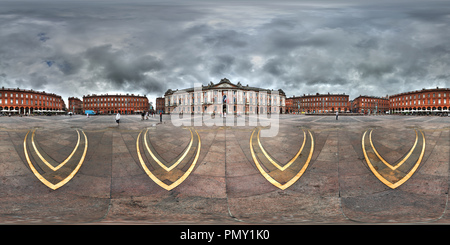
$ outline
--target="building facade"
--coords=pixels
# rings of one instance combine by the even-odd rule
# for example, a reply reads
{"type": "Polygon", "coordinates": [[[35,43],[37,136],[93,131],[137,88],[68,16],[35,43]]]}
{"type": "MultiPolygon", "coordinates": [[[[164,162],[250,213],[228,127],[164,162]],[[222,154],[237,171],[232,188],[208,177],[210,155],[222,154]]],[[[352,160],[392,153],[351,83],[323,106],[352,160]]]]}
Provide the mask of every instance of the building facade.
{"type": "Polygon", "coordinates": [[[87,109],[93,111],[97,114],[114,114],[118,113],[123,114],[138,114],[149,110],[149,102],[147,97],[138,95],[131,94],[121,95],[107,95],[109,94],[99,95],[94,94],[90,95],[83,96],[83,109],[85,114],[87,109]]]}
{"type": "Polygon", "coordinates": [[[65,113],[65,104],[61,96],[51,93],[42,92],[31,90],[4,88],[3,86],[0,90],[0,112],[6,113],[17,114],[23,114],[23,115],[35,113],[65,113]]]}
{"type": "Polygon", "coordinates": [[[231,83],[228,79],[224,78],[219,83],[215,84],[211,82],[207,85],[202,85],[198,88],[191,88],[174,91],[170,89],[164,95],[166,113],[191,113],[198,114],[202,113],[215,114],[222,114],[224,113],[241,115],[239,114],[285,113],[285,94],[281,89],[274,91],[273,90],[244,86],[239,81],[237,84],[231,83]]]}
{"type": "Polygon", "coordinates": [[[157,99],[156,97],[156,101],[155,112],[156,114],[163,113],[165,113],[165,99],[162,97],[158,97],[157,99]]]}
{"type": "Polygon", "coordinates": [[[344,94],[321,94],[317,93],[314,95],[304,95],[298,98],[294,98],[294,103],[293,101],[294,107],[297,102],[297,113],[306,113],[310,114],[321,113],[349,112],[351,112],[350,107],[349,96],[344,94]]]}
{"type": "Polygon", "coordinates": [[[450,102],[450,88],[437,88],[435,89],[424,89],[416,91],[412,91],[393,95],[389,97],[390,109],[390,113],[415,114],[448,114],[449,110],[450,102]]]}
{"type": "Polygon", "coordinates": [[[81,100],[79,98],[75,97],[69,97],[68,100],[68,112],[70,112],[74,114],[82,114],[83,112],[83,104],[81,100]]]}
{"type": "Polygon", "coordinates": [[[293,113],[294,111],[293,101],[293,97],[289,98],[286,98],[285,101],[285,107],[286,109],[285,108],[286,113],[293,113]]]}
{"type": "Polygon", "coordinates": [[[388,113],[390,108],[389,105],[390,105],[388,96],[384,97],[378,97],[372,96],[360,95],[351,102],[352,104],[352,112],[356,113],[369,114],[383,114],[388,113]]]}
{"type": "MultiPolygon", "coordinates": [[[[302,114],[302,111],[300,107],[302,105],[301,100],[302,102],[302,97],[300,96],[295,96],[295,95],[289,98],[286,98],[286,113],[295,114],[302,114]]],[[[303,113],[305,113],[304,111],[303,113]]]]}

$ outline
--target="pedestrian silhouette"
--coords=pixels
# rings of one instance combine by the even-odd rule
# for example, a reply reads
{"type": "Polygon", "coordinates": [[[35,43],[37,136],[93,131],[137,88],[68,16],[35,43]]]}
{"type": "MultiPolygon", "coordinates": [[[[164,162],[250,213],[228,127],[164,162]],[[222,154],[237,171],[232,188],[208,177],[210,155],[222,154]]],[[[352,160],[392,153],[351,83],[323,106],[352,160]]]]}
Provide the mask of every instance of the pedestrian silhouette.
{"type": "Polygon", "coordinates": [[[120,119],[120,113],[117,113],[116,116],[116,118],[115,118],[118,125],[119,127],[120,119]]]}

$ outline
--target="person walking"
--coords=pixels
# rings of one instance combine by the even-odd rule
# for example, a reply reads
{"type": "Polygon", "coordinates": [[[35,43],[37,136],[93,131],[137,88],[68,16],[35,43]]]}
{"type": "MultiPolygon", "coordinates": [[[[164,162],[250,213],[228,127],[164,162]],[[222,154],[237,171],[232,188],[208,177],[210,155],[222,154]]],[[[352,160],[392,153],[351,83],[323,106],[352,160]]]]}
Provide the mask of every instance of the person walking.
{"type": "Polygon", "coordinates": [[[336,120],[338,120],[338,112],[336,112],[336,120]]]}
{"type": "Polygon", "coordinates": [[[162,112],[160,112],[160,122],[162,122],[162,112]]]}
{"type": "Polygon", "coordinates": [[[115,117],[116,121],[116,122],[118,125],[119,127],[120,119],[120,115],[119,111],[116,115],[116,119],[115,117]]]}

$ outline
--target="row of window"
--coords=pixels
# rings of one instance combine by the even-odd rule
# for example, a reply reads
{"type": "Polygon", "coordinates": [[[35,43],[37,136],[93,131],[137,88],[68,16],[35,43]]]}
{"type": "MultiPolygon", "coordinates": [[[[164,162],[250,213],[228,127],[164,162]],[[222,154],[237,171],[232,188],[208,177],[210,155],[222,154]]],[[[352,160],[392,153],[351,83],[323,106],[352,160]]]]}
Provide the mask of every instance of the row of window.
{"type": "MultiPolygon", "coordinates": [[[[203,103],[215,103],[224,102],[228,103],[233,102],[233,104],[237,104],[238,102],[243,103],[246,104],[248,100],[245,97],[244,99],[240,98],[239,102],[236,97],[228,98],[227,97],[225,101],[220,101],[218,97],[213,97],[212,100],[208,100],[205,96],[203,103]]],[[[188,103],[187,99],[184,99],[178,98],[178,105],[188,105],[188,103]]],[[[258,100],[258,99],[253,100],[252,96],[249,99],[249,103],[255,105],[258,100]]],[[[281,104],[281,97],[278,97],[278,99],[273,99],[272,102],[279,104],[277,105],[281,104]]],[[[169,106],[175,102],[177,100],[171,99],[173,100],[169,100],[167,105],[169,106]]],[[[259,102],[264,105],[266,104],[266,100],[265,100],[261,98],[260,97],[259,102]]],[[[200,98],[197,99],[197,104],[200,104],[200,98]]],[[[192,104],[195,104],[195,100],[193,98],[192,100],[192,104]]],[[[267,102],[267,104],[271,104],[270,98],[267,102]]]]}
{"type": "Polygon", "coordinates": [[[450,97],[450,93],[441,92],[439,93],[433,93],[419,94],[409,95],[399,97],[391,98],[390,100],[391,102],[396,101],[402,101],[416,99],[416,95],[417,97],[417,99],[433,98],[439,98],[444,97],[442,98],[450,97]]]}
{"type": "Polygon", "coordinates": [[[388,102],[385,98],[385,100],[376,99],[370,98],[372,99],[362,98],[361,97],[361,101],[364,102],[381,102],[379,103],[385,102],[387,103],[388,102]]]}
{"type": "MultiPolygon", "coordinates": [[[[259,94],[268,96],[269,98],[271,97],[271,93],[263,92],[250,92],[246,93],[245,91],[239,91],[238,95],[243,94],[243,96],[250,95],[248,96],[258,97],[259,94]]],[[[203,92],[203,94],[205,97],[212,94],[212,92],[203,92]]],[[[228,90],[224,90],[220,92],[224,95],[228,95],[228,90]]],[[[200,97],[201,97],[201,92],[197,92],[197,98],[200,97]]],[[[189,96],[194,97],[195,95],[195,93],[189,93],[189,96]]],[[[232,90],[232,95],[236,95],[236,90],[232,90]]],[[[218,90],[214,90],[214,95],[216,95],[218,94],[218,90]]],[[[184,99],[186,95],[187,97],[187,93],[185,91],[182,96],[183,96],[184,99]]]]}
{"type": "Polygon", "coordinates": [[[389,106],[389,104],[388,103],[384,103],[380,104],[371,102],[367,103],[366,101],[366,103],[362,102],[361,105],[361,107],[372,107],[376,106],[382,108],[380,107],[384,107],[388,108],[389,106]]]}
{"type": "Polygon", "coordinates": [[[84,106],[92,108],[103,107],[131,107],[129,108],[136,107],[144,107],[146,106],[142,103],[136,103],[136,105],[135,105],[131,103],[130,104],[122,103],[118,102],[120,103],[115,102],[113,103],[108,103],[102,102],[104,103],[98,103],[100,104],[94,103],[88,103],[84,106]]]}
{"type": "Polygon", "coordinates": [[[347,106],[348,104],[348,102],[318,102],[314,102],[312,103],[301,103],[302,107],[311,107],[328,106],[347,106]]]}
{"type": "Polygon", "coordinates": [[[300,101],[303,102],[307,102],[324,101],[348,101],[348,97],[315,97],[311,98],[301,98],[300,101]]]}
{"type": "MultiPolygon", "coordinates": [[[[37,95],[30,94],[25,94],[25,98],[44,100],[55,101],[59,101],[61,100],[53,97],[44,96],[40,95],[39,96],[37,95]]],[[[12,100],[13,98],[13,97],[17,99],[18,97],[19,99],[19,93],[16,93],[14,97],[14,93],[9,93],[9,96],[12,100]]],[[[5,97],[5,100],[8,96],[8,93],[6,92],[4,93],[0,93],[0,98],[5,97]]],[[[24,94],[22,92],[20,95],[20,98],[24,98],[24,94]]]]}
{"type": "MultiPolygon", "coordinates": [[[[208,108],[209,107],[205,107],[204,106],[203,111],[201,111],[202,107],[198,106],[196,107],[177,107],[172,109],[172,112],[182,112],[186,113],[195,112],[206,112],[208,108]],[[189,109],[192,108],[192,111],[189,109]]],[[[279,107],[273,107],[267,108],[263,107],[249,106],[248,108],[250,112],[255,111],[258,109],[261,113],[273,111],[273,112],[277,112],[278,109],[279,111],[279,107]]],[[[237,106],[229,106],[228,109],[231,112],[237,112],[238,110],[237,106]]],[[[219,111],[217,106],[214,106],[213,108],[215,112],[218,112],[219,111]]],[[[241,109],[243,109],[242,106],[241,109]]]]}
{"type": "MultiPolygon", "coordinates": [[[[424,100],[422,101],[422,105],[431,104],[436,105],[436,104],[440,105],[442,101],[443,103],[444,104],[448,104],[446,103],[450,102],[450,98],[449,100],[445,99],[441,100],[442,99],[432,99],[434,100],[427,99],[429,100],[424,100]]],[[[395,102],[391,104],[394,106],[401,106],[416,105],[416,101],[417,103],[417,105],[421,105],[421,100],[415,100],[411,101],[407,101],[395,102]]]]}
{"type": "MultiPolygon", "coordinates": [[[[195,104],[195,99],[196,97],[198,105],[203,99],[203,103],[216,103],[219,101],[219,97],[217,95],[218,90],[214,90],[214,98],[211,92],[204,92],[203,95],[200,92],[195,96],[195,93],[191,93],[189,94],[185,93],[177,95],[169,96],[167,100],[168,105],[173,104],[178,100],[178,104],[188,104],[189,97],[193,104],[195,104]]],[[[236,91],[232,90],[233,94],[229,96],[227,102],[231,100],[236,104],[238,100],[235,98],[239,98],[239,102],[246,101],[247,96],[252,104],[253,102],[253,98],[262,102],[266,100],[268,101],[272,100],[273,101],[279,101],[283,98],[280,96],[272,95],[263,93],[252,92],[248,92],[246,97],[246,92],[242,92],[243,96],[239,93],[237,97],[232,95],[236,95],[236,91]]],[[[227,96],[227,92],[223,91],[223,95],[227,96]]]]}
{"type": "Polygon", "coordinates": [[[98,102],[117,101],[134,102],[143,102],[146,100],[143,98],[127,98],[121,97],[117,98],[117,97],[112,98],[108,97],[109,98],[105,98],[99,97],[101,98],[87,98],[83,100],[86,102],[98,102]]]}
{"type": "MultiPolygon", "coordinates": [[[[20,99],[20,103],[19,104],[19,99],[12,99],[11,97],[10,102],[10,104],[13,105],[33,105],[33,104],[37,106],[37,105],[42,106],[60,106],[62,105],[58,102],[50,101],[45,101],[39,100],[41,101],[35,100],[26,100],[20,99]]],[[[8,101],[5,97],[2,101],[2,99],[0,99],[0,105],[6,105],[8,101]]]]}

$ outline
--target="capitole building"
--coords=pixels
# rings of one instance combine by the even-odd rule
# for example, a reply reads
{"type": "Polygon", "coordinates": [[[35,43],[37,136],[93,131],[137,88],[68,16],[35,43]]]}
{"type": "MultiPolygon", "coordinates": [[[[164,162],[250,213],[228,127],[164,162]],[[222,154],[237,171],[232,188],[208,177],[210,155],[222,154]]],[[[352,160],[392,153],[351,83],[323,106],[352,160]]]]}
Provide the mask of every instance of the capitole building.
{"type": "Polygon", "coordinates": [[[223,114],[223,113],[240,115],[242,114],[285,113],[285,103],[286,95],[282,89],[275,90],[253,87],[246,85],[242,85],[239,81],[236,85],[224,77],[220,82],[215,84],[211,82],[207,85],[202,85],[196,88],[195,87],[178,90],[168,89],[164,95],[165,103],[165,113],[181,113],[200,114],[204,113],[211,114],[223,114]]]}

